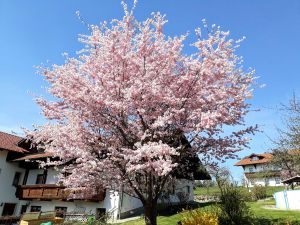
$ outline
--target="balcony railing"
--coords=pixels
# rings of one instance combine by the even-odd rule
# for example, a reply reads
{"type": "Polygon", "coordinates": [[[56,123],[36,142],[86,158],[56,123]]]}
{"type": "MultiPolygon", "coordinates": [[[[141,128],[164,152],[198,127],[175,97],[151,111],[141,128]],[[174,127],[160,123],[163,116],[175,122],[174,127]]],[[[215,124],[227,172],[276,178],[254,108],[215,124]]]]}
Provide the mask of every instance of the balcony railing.
{"type": "Polygon", "coordinates": [[[60,186],[53,184],[39,184],[37,185],[24,185],[18,186],[17,190],[16,195],[20,200],[30,200],[34,199],[47,200],[78,200],[99,201],[103,201],[105,197],[105,191],[99,191],[97,194],[93,195],[85,196],[80,193],[80,191],[74,191],[66,188],[62,186],[60,186]]]}
{"type": "Polygon", "coordinates": [[[250,172],[246,172],[244,173],[247,178],[265,178],[276,177],[280,176],[280,171],[274,170],[270,171],[264,171],[250,172]]]}

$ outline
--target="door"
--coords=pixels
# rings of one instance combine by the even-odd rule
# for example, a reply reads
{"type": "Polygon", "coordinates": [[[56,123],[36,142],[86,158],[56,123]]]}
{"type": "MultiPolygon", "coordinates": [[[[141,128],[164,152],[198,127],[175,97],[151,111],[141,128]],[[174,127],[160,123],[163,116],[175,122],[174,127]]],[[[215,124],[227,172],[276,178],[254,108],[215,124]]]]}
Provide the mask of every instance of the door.
{"type": "Polygon", "coordinates": [[[95,216],[96,220],[99,220],[104,221],[105,219],[106,209],[104,208],[97,208],[96,211],[96,218],[95,216]]]}
{"type": "Polygon", "coordinates": [[[3,211],[2,212],[2,216],[9,216],[13,215],[15,210],[16,204],[12,203],[4,203],[3,211]]]}

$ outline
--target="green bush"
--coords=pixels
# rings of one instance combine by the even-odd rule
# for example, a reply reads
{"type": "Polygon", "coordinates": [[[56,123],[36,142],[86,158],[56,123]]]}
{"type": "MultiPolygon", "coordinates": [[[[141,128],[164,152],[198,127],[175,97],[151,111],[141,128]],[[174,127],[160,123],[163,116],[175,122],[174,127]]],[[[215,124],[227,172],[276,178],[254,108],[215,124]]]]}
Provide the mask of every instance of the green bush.
{"type": "Polygon", "coordinates": [[[230,185],[225,185],[224,187],[220,187],[222,188],[220,197],[220,201],[219,208],[220,206],[219,217],[219,224],[222,225],[252,225],[252,215],[249,207],[246,203],[245,196],[240,189],[237,188],[230,185]]]}
{"type": "Polygon", "coordinates": [[[249,190],[245,188],[239,188],[240,192],[241,196],[242,194],[242,199],[247,202],[251,202],[255,200],[253,197],[253,196],[252,192],[249,192],[249,190]]]}
{"type": "Polygon", "coordinates": [[[254,186],[251,190],[251,192],[253,196],[254,199],[256,200],[263,199],[267,197],[267,187],[261,186],[254,186]]]}

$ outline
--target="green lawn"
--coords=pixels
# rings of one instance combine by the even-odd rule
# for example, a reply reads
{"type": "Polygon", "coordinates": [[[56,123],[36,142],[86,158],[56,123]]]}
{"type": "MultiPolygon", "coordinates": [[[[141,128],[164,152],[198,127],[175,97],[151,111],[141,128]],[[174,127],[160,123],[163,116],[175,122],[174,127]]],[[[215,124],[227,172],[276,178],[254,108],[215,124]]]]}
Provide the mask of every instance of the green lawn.
{"type": "MultiPolygon", "coordinates": [[[[267,209],[263,208],[266,205],[275,205],[274,199],[270,201],[261,201],[248,203],[253,213],[254,220],[253,220],[255,225],[300,225],[300,211],[288,211],[267,209]]],[[[176,215],[164,216],[159,216],[158,219],[158,225],[176,225],[179,220],[180,220],[180,215],[178,214],[174,214],[176,215]]],[[[140,219],[120,224],[121,225],[144,225],[144,221],[142,218],[140,219]]],[[[203,208],[207,208],[211,206],[204,205],[203,208]]]]}
{"type": "Polygon", "coordinates": [[[275,205],[275,204],[274,200],[270,201],[261,201],[249,203],[251,209],[256,219],[256,224],[263,225],[283,224],[286,225],[286,224],[293,225],[300,225],[300,211],[280,210],[273,209],[275,210],[273,210],[264,208],[265,205],[275,205]]]}
{"type": "MultiPolygon", "coordinates": [[[[194,194],[197,195],[215,195],[220,193],[220,189],[216,186],[212,187],[208,187],[210,188],[202,187],[198,187],[194,190],[194,194]]],[[[274,193],[275,192],[284,190],[284,187],[267,187],[267,195],[268,197],[272,197],[274,193]]],[[[247,188],[241,187],[239,188],[246,190],[244,191],[248,191],[247,188]]]]}

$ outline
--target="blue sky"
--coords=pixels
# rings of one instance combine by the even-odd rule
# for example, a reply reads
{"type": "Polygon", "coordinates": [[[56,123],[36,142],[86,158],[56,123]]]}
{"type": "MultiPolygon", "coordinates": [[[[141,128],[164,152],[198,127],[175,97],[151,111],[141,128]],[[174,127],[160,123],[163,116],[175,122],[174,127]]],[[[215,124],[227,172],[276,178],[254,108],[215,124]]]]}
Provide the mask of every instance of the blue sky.
{"type": "MultiPolygon", "coordinates": [[[[247,38],[237,53],[243,56],[245,61],[244,68],[251,67],[256,69],[260,84],[267,84],[264,88],[255,91],[252,101],[253,109],[260,109],[260,112],[250,113],[246,119],[248,124],[259,124],[262,132],[253,137],[250,149],[246,149],[240,153],[241,157],[247,155],[251,152],[265,152],[272,146],[268,137],[276,137],[275,126],[281,126],[280,114],[274,109],[281,103],[286,103],[293,93],[300,96],[300,75],[299,71],[300,57],[300,0],[264,0],[240,1],[226,0],[191,0],[187,1],[171,0],[140,0],[134,14],[139,19],[145,19],[151,12],[156,11],[166,14],[169,21],[164,31],[170,35],[179,35],[196,28],[201,25],[201,21],[204,17],[210,24],[220,25],[222,29],[231,31],[232,38],[239,38],[243,36],[247,38]]],[[[9,132],[13,131],[22,134],[20,127],[31,128],[32,124],[44,123],[39,109],[34,103],[32,94],[45,95],[43,87],[47,85],[40,76],[35,73],[34,65],[39,65],[47,62],[60,64],[64,61],[60,53],[67,52],[72,54],[83,47],[77,40],[78,34],[85,34],[89,31],[78,19],[75,13],[78,9],[84,20],[91,24],[98,24],[102,21],[122,17],[122,8],[119,0],[74,0],[70,1],[52,0],[36,0],[20,1],[12,0],[0,0],[0,130],[9,132]]],[[[230,160],[226,164],[232,171],[234,176],[237,180],[241,177],[242,169],[231,166],[235,161],[230,160]]]]}

